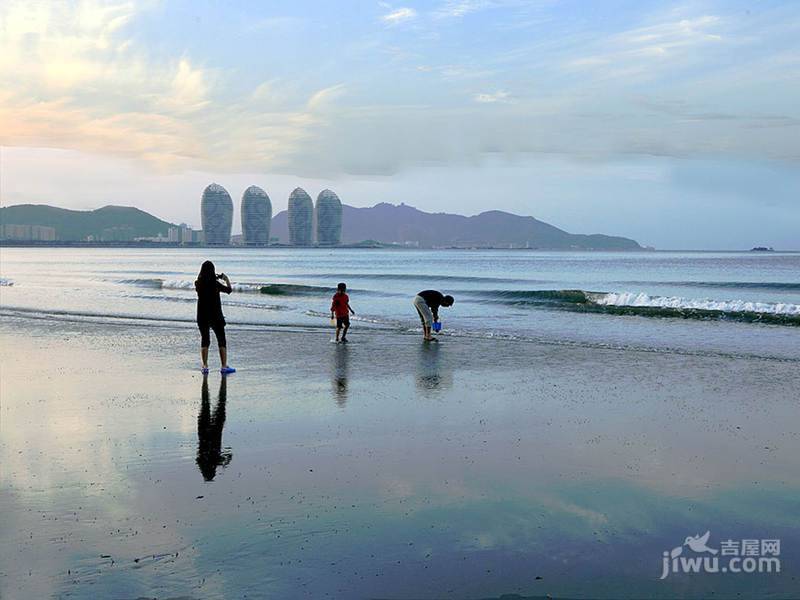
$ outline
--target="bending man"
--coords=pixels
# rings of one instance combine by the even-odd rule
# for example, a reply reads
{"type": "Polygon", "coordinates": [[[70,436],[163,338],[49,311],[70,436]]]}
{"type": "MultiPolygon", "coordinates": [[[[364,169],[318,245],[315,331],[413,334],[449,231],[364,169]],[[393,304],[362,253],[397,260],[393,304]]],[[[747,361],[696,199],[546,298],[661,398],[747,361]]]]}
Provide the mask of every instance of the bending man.
{"type": "Polygon", "coordinates": [[[454,302],[454,298],[449,295],[444,295],[440,292],[435,290],[425,290],[418,293],[414,299],[413,303],[418,313],[422,323],[425,342],[434,340],[431,334],[432,324],[439,321],[439,316],[438,311],[441,306],[448,307],[452,306],[454,302]]]}

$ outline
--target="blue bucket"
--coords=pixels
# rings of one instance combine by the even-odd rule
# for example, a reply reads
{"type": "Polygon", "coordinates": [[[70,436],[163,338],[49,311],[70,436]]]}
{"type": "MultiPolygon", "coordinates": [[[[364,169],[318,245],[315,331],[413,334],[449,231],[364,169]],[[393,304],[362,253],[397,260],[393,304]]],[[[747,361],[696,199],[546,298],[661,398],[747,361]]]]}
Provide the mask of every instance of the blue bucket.
{"type": "Polygon", "coordinates": [[[442,326],[441,322],[434,322],[432,325],[432,327],[433,331],[438,332],[440,332],[442,328],[442,326]]]}

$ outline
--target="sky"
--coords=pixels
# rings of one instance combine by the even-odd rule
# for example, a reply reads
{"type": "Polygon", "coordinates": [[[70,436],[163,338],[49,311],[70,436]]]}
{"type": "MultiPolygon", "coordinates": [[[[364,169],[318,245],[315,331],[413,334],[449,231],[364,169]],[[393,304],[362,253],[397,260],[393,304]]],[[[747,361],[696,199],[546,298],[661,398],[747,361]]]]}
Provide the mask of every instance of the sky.
{"type": "Polygon", "coordinates": [[[228,2],[189,1],[83,2],[1,0],[0,5],[0,204],[43,203],[82,210],[113,204],[137,206],[167,220],[200,227],[199,195],[212,180],[227,187],[236,207],[234,231],[238,230],[238,202],[245,188],[255,183],[271,196],[274,213],[285,208],[290,191],[299,185],[313,195],[328,187],[353,207],[405,202],[426,211],[471,214],[493,209],[534,216],[571,232],[622,235],[661,249],[745,249],[758,245],[800,250],[800,2],[695,2],[512,0],[436,0],[429,2],[314,1],[228,2]]]}

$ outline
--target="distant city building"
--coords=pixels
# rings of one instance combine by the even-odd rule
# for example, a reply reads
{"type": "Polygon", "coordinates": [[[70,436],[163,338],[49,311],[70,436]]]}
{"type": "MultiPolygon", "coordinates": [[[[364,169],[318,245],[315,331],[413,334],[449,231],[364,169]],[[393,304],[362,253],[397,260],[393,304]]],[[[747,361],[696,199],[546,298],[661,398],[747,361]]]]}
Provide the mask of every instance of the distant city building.
{"type": "Polygon", "coordinates": [[[104,228],[101,232],[100,241],[134,241],[134,229],[129,226],[114,226],[116,227],[104,228]]]}
{"type": "Polygon", "coordinates": [[[0,239],[6,240],[23,241],[55,241],[56,237],[56,230],[52,227],[36,225],[26,225],[4,224],[0,226],[0,239]]]}
{"type": "Polygon", "coordinates": [[[314,209],[311,197],[301,188],[296,188],[290,195],[288,203],[289,244],[297,246],[310,246],[313,241],[313,217],[314,209]]]}
{"type": "MultiPolygon", "coordinates": [[[[186,223],[182,223],[178,226],[169,228],[167,237],[165,241],[172,243],[176,243],[185,244],[195,242],[195,233],[186,223]]],[[[150,240],[148,241],[158,241],[158,237],[150,240]]]]}
{"type": "Polygon", "coordinates": [[[272,212],[272,208],[270,199],[264,190],[256,186],[249,186],[242,195],[241,206],[242,244],[249,245],[264,246],[269,243],[272,212]]]}
{"type": "Polygon", "coordinates": [[[230,244],[233,213],[233,202],[227,191],[220,185],[213,183],[206,187],[202,195],[201,204],[201,215],[202,225],[205,237],[205,243],[211,245],[226,245],[230,244]]]}
{"type": "Polygon", "coordinates": [[[179,240],[181,244],[192,243],[194,240],[194,233],[192,229],[187,225],[185,223],[181,223],[179,227],[179,240]]]}
{"type": "Polygon", "coordinates": [[[316,222],[317,244],[327,246],[337,245],[341,242],[342,222],[342,205],[340,199],[333,191],[328,189],[321,191],[317,198],[316,209],[316,222]]]}

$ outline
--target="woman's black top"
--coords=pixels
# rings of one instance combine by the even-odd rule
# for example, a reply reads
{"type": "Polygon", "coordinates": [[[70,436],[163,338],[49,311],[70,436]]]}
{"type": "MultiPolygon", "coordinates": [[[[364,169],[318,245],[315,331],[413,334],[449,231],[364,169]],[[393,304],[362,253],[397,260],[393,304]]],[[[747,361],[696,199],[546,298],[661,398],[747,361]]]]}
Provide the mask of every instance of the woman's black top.
{"type": "Polygon", "coordinates": [[[221,320],[224,324],[224,317],[222,311],[220,297],[220,291],[230,295],[232,288],[216,279],[211,283],[197,279],[195,282],[195,286],[198,297],[197,310],[197,323],[209,323],[221,320]]]}

